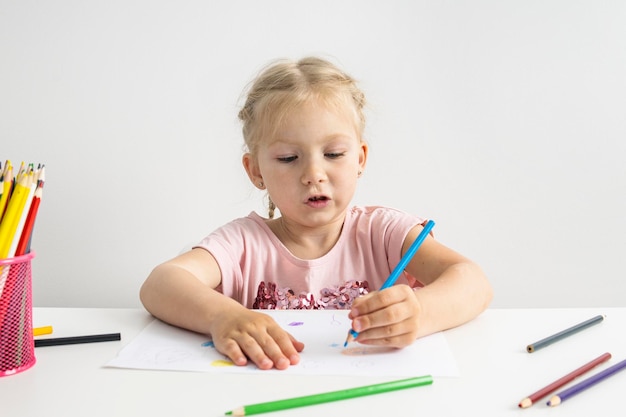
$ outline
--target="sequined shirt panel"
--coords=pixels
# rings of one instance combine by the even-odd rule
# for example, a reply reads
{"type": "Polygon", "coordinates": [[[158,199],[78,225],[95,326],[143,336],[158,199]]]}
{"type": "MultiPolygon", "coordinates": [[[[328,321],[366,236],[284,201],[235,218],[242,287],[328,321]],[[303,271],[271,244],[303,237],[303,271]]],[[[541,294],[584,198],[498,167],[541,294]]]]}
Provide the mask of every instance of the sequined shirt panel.
{"type": "MultiPolygon", "coordinates": [[[[361,206],[348,209],[340,237],[333,248],[322,257],[310,260],[300,259],[291,254],[266,224],[266,220],[253,211],[246,217],[236,219],[217,229],[195,246],[209,251],[217,261],[222,274],[222,280],[218,290],[249,308],[349,308],[354,297],[380,287],[400,260],[402,245],[407,234],[415,226],[424,222],[421,218],[392,208],[377,206],[361,206]]],[[[407,277],[409,283],[416,283],[412,277],[407,277]]]]}

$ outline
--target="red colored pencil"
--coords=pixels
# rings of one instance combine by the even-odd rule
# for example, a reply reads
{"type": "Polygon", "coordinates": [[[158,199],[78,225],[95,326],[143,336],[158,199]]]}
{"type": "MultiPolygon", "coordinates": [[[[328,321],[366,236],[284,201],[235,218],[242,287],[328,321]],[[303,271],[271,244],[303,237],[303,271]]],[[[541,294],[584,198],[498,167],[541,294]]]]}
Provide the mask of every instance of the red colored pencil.
{"type": "Polygon", "coordinates": [[[28,244],[29,244],[38,210],[40,202],[42,195],[42,187],[38,186],[35,191],[31,205],[21,234],[20,239],[16,248],[15,255],[16,256],[24,255],[26,253],[28,244]]]}
{"type": "Polygon", "coordinates": [[[521,408],[526,408],[531,406],[535,402],[587,372],[602,363],[609,360],[611,358],[611,354],[607,352],[573,371],[536,392],[532,394],[520,401],[519,406],[521,408]]]}

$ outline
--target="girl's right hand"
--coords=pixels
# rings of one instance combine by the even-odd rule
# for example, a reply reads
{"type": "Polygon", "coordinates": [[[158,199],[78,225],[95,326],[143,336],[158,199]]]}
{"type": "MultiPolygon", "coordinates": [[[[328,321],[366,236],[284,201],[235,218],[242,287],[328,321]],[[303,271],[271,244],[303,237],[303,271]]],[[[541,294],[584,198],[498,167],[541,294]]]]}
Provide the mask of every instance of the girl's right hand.
{"type": "Polygon", "coordinates": [[[275,368],[281,370],[298,363],[300,358],[298,353],[303,350],[304,344],[296,340],[276,323],[274,319],[268,315],[248,309],[242,306],[232,307],[220,314],[212,320],[211,331],[213,342],[217,350],[231,359],[234,364],[241,366],[246,365],[249,359],[260,369],[265,370],[275,368]]]}

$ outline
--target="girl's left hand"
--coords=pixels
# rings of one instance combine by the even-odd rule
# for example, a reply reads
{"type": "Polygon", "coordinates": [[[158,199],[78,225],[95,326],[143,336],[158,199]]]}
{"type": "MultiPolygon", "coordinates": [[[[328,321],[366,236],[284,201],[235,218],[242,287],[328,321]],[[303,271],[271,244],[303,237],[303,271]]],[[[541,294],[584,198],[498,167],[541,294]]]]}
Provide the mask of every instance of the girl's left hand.
{"type": "Polygon", "coordinates": [[[418,334],[418,325],[421,309],[418,298],[412,288],[407,285],[395,285],[382,291],[374,291],[356,299],[353,303],[349,316],[352,321],[352,328],[359,333],[356,341],[363,344],[389,346],[399,348],[407,346],[414,342],[418,334]]]}

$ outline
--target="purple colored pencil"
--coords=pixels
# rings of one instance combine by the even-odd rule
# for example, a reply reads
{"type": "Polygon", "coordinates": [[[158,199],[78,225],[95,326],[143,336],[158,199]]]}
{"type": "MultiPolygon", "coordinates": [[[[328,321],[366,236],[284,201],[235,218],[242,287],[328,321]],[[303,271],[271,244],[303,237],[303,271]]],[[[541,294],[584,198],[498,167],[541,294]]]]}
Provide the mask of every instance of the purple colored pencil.
{"type": "Polygon", "coordinates": [[[553,396],[546,404],[550,406],[556,406],[571,397],[587,389],[611,376],[616,373],[626,368],[626,360],[622,360],[622,361],[592,376],[569,388],[553,396]]]}

